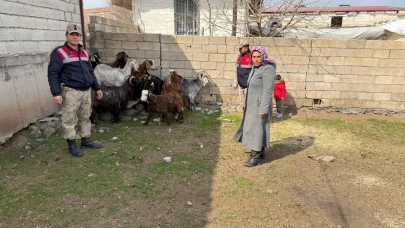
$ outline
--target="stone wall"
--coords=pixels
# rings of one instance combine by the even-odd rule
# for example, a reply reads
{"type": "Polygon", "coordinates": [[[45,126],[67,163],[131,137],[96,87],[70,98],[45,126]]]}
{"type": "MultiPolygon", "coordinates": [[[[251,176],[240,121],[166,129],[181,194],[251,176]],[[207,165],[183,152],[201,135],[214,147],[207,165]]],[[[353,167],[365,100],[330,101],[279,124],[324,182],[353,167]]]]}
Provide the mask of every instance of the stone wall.
{"type": "Polygon", "coordinates": [[[63,44],[66,27],[69,22],[73,22],[80,23],[80,13],[79,0],[54,0],[50,1],[38,0],[26,0],[22,1],[10,0],[2,0],[0,10],[0,90],[2,95],[0,97],[0,144],[4,143],[6,139],[10,137],[16,132],[41,118],[49,115],[55,112],[57,108],[53,103],[47,79],[47,68],[50,52],[56,47],[63,44]]]}
{"type": "MultiPolygon", "coordinates": [[[[405,110],[405,43],[396,41],[335,40],[311,39],[261,38],[248,38],[251,46],[260,45],[264,46],[270,55],[277,63],[277,72],[286,80],[288,96],[284,104],[293,106],[349,107],[378,108],[393,110],[405,110]]],[[[98,51],[105,60],[112,61],[118,52],[125,51],[132,57],[141,62],[147,58],[152,58],[162,70],[153,74],[165,77],[171,68],[178,71],[180,75],[190,78],[195,77],[198,71],[203,70],[207,71],[214,81],[201,90],[196,100],[200,102],[213,101],[227,103],[236,103],[237,99],[236,91],[232,89],[232,83],[235,76],[235,61],[238,54],[239,37],[231,37],[177,36],[153,34],[134,34],[100,33],[94,50],[98,51]]]]}

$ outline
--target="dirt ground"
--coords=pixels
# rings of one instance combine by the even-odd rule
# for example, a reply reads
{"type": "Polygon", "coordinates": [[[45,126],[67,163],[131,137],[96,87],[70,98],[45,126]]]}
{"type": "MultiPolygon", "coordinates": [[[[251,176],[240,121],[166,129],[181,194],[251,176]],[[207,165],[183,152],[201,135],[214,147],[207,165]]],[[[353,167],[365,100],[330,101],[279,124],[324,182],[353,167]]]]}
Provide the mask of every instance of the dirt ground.
{"type": "MultiPolygon", "coordinates": [[[[271,148],[267,149],[266,160],[257,167],[247,168],[242,165],[248,159],[247,149],[230,140],[239,125],[241,113],[223,113],[221,122],[201,114],[188,114],[184,124],[171,126],[159,125],[142,128],[124,123],[115,126],[121,140],[116,144],[107,140],[113,135],[94,135],[103,142],[104,148],[99,152],[85,151],[86,156],[79,160],[70,158],[63,149],[51,144],[30,153],[34,161],[29,165],[27,160],[12,159],[0,169],[0,215],[0,227],[311,227],[405,227],[405,185],[404,181],[405,165],[405,119],[373,115],[349,115],[309,111],[271,123],[271,148]],[[312,154],[334,156],[336,161],[328,163],[307,158],[312,154]],[[174,161],[169,165],[157,161],[169,154],[174,161]],[[79,177],[71,179],[64,177],[62,173],[77,173],[79,177]],[[135,142],[133,134],[147,138],[135,142]],[[41,194],[28,195],[33,190],[40,190],[41,194]],[[96,179],[86,178],[90,172],[95,174],[96,179]],[[201,142],[205,147],[196,146],[196,141],[201,142]],[[165,133],[168,128],[173,135],[169,136],[165,133]],[[137,145],[133,147],[128,147],[129,142],[137,145]],[[236,118],[236,122],[223,120],[236,118]],[[13,203],[21,206],[14,208],[13,203]],[[41,203],[40,199],[49,199],[41,203]],[[53,151],[45,155],[47,150],[53,151]]],[[[19,136],[3,147],[21,147],[29,140],[23,136],[19,136]]],[[[0,151],[0,158],[5,158],[6,154],[0,151]]],[[[23,152],[16,150],[19,157],[23,152]]],[[[62,140],[56,139],[56,145],[62,140]]]]}

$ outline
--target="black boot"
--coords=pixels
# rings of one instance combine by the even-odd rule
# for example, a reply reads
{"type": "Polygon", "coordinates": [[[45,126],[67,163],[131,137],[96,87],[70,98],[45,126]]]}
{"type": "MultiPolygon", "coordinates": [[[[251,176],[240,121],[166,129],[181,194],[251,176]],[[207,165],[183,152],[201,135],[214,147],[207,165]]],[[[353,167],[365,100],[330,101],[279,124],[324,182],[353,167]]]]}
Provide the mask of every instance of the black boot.
{"type": "Polygon", "coordinates": [[[88,137],[84,137],[86,138],[82,138],[81,144],[81,148],[89,148],[98,149],[102,147],[103,146],[99,143],[94,142],[88,137]]]}
{"type": "Polygon", "coordinates": [[[250,159],[248,161],[244,162],[244,166],[247,167],[253,167],[259,164],[262,159],[261,158],[261,152],[259,151],[254,151],[252,150],[250,159]]]}
{"type": "Polygon", "coordinates": [[[69,152],[70,153],[75,157],[79,157],[83,156],[83,154],[77,147],[76,142],[73,138],[73,140],[67,140],[68,144],[69,152]]]}
{"type": "MultiPolygon", "coordinates": [[[[265,159],[265,154],[266,156],[265,151],[265,150],[263,147],[262,150],[260,152],[260,159],[264,159],[263,160],[265,159]]],[[[251,152],[247,152],[245,153],[249,153],[249,157],[251,158],[252,157],[252,153],[253,149],[251,152]]]]}

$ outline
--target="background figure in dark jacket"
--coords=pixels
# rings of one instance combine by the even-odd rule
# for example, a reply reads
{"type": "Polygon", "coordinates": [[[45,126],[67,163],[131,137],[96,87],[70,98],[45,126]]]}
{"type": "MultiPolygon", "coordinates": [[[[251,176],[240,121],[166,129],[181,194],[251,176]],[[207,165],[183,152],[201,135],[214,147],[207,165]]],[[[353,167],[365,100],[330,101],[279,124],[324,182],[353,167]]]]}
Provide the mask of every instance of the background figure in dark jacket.
{"type": "Polygon", "coordinates": [[[251,149],[251,156],[249,160],[243,164],[248,167],[256,166],[264,157],[264,149],[269,147],[270,139],[270,123],[272,111],[272,99],[274,83],[276,75],[275,70],[275,65],[274,61],[267,57],[265,49],[260,46],[258,46],[253,49],[251,56],[253,67],[248,79],[248,84],[242,122],[233,139],[235,142],[241,142],[243,146],[251,149]]]}
{"type": "Polygon", "coordinates": [[[282,118],[283,114],[283,106],[282,102],[286,96],[286,89],[285,82],[282,78],[281,75],[277,74],[276,76],[274,88],[274,98],[276,102],[277,113],[274,116],[277,118],[282,118]]]}
{"type": "Polygon", "coordinates": [[[234,90],[238,89],[238,99],[239,103],[243,106],[243,102],[245,101],[246,93],[247,81],[252,67],[250,63],[251,51],[250,53],[249,45],[250,44],[245,41],[241,41],[239,48],[240,55],[238,57],[236,61],[236,69],[237,71],[236,76],[233,83],[234,90]]]}
{"type": "Polygon", "coordinates": [[[101,144],[90,140],[91,123],[89,118],[91,113],[91,87],[97,94],[97,98],[101,99],[103,95],[92,68],[88,53],[82,47],[79,43],[81,38],[81,26],[77,24],[68,24],[65,36],[67,40],[64,45],[57,48],[51,53],[48,69],[48,80],[53,97],[53,101],[57,104],[62,105],[62,127],[64,132],[64,136],[68,143],[69,152],[74,156],[80,157],[84,154],[78,149],[75,141],[76,135],[75,127],[78,125],[79,134],[82,138],[81,145],[82,148],[100,148],[101,144]]]}

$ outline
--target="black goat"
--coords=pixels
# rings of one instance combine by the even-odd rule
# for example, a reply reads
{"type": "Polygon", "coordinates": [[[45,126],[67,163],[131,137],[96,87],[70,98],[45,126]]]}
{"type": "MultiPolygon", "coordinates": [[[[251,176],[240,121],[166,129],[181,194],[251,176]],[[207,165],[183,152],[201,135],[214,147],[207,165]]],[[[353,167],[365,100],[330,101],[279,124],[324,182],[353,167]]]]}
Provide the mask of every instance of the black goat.
{"type": "Polygon", "coordinates": [[[108,86],[102,86],[101,89],[103,92],[103,96],[99,101],[96,97],[95,91],[92,95],[92,100],[93,110],[91,119],[94,121],[99,113],[107,112],[108,111],[112,113],[113,117],[112,122],[120,122],[120,114],[125,108],[128,102],[133,95],[135,89],[139,86],[140,82],[137,78],[133,76],[129,76],[125,81],[125,83],[120,87],[111,86],[107,87],[108,86]]]}
{"type": "Polygon", "coordinates": [[[93,53],[90,55],[91,65],[92,63],[92,67],[94,70],[96,66],[101,63],[101,58],[98,53],[93,53]]]}
{"type": "MultiPolygon", "coordinates": [[[[116,59],[114,62],[110,63],[105,63],[108,65],[114,68],[120,68],[120,69],[124,68],[129,58],[129,56],[123,51],[116,54],[116,59]]],[[[96,52],[97,53],[92,53],[90,56],[90,58],[93,69],[95,69],[96,66],[102,63],[100,55],[96,52]]]]}

